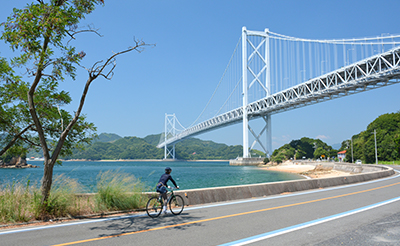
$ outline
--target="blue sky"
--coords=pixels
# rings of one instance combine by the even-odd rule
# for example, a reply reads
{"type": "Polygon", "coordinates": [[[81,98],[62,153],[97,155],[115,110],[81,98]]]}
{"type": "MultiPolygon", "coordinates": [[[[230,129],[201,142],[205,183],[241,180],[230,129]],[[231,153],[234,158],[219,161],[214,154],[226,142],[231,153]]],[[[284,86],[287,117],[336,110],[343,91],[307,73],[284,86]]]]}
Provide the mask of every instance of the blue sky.
{"type": "MultiPolygon", "coordinates": [[[[250,30],[262,31],[267,28],[274,32],[295,37],[318,39],[333,39],[371,37],[387,33],[400,34],[397,18],[400,1],[396,0],[380,1],[298,1],[294,0],[266,1],[243,0],[161,1],[138,1],[106,0],[104,7],[99,7],[81,23],[83,27],[91,23],[104,37],[98,37],[92,34],[82,34],[73,44],[87,53],[83,65],[88,66],[130,46],[134,37],[156,46],[147,48],[141,53],[129,53],[118,58],[115,74],[112,80],[98,79],[91,86],[83,112],[98,128],[98,132],[116,133],[121,136],[131,136],[144,137],[151,134],[157,134],[163,131],[165,113],[175,113],[181,123],[188,127],[198,116],[206,104],[218,83],[238,41],[244,25],[250,30]]],[[[390,86],[278,114],[272,116],[273,149],[300,137],[319,138],[329,144],[337,144],[366,129],[367,125],[380,115],[400,111],[400,84],[390,86]]],[[[242,125],[235,125],[197,136],[198,138],[231,145],[242,144],[242,125]]],[[[75,111],[88,74],[81,68],[77,80],[64,82],[62,88],[70,91],[74,101],[67,109],[71,111],[75,111]]],[[[3,1],[0,11],[0,22],[4,21],[11,13],[13,7],[22,8],[28,1],[3,1]]],[[[0,55],[6,57],[11,54],[6,45],[0,42],[0,55]]]]}

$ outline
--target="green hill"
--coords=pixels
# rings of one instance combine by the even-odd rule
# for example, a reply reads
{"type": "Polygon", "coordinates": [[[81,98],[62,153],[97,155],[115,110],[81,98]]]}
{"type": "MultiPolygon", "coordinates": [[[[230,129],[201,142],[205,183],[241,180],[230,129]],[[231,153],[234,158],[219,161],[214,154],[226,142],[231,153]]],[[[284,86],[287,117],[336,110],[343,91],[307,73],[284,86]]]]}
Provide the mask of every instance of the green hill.
{"type": "MultiPolygon", "coordinates": [[[[368,125],[366,130],[356,135],[352,136],[352,140],[347,140],[343,141],[339,150],[335,149],[318,139],[313,139],[304,137],[298,140],[294,140],[274,151],[271,160],[278,162],[292,158],[300,159],[307,158],[315,159],[320,158],[335,158],[338,151],[344,150],[348,150],[346,154],[346,161],[360,159],[365,163],[375,163],[375,152],[374,129],[376,132],[378,156],[379,161],[394,161],[400,159],[400,111],[396,113],[386,114],[380,116],[368,125]]],[[[114,160],[121,159],[164,159],[164,149],[158,149],[156,146],[159,142],[161,135],[149,135],[144,138],[132,137],[121,137],[115,134],[109,133],[102,133],[89,145],[82,151],[76,151],[66,159],[114,160]]],[[[183,160],[224,160],[233,159],[242,155],[242,145],[230,146],[210,141],[205,141],[195,138],[188,138],[176,144],[176,151],[175,158],[183,160]]],[[[252,150],[257,156],[263,154],[256,150],[252,150]]],[[[36,155],[29,153],[28,157],[36,155]]]]}
{"type": "Polygon", "coordinates": [[[117,140],[123,138],[119,136],[119,135],[111,133],[103,133],[101,134],[93,141],[98,142],[113,142],[117,140]]]}
{"type": "Polygon", "coordinates": [[[375,163],[375,137],[374,130],[376,134],[376,144],[378,160],[379,162],[383,161],[392,162],[400,159],[400,111],[396,113],[390,113],[381,115],[368,125],[366,130],[352,136],[352,140],[346,140],[342,142],[342,146],[340,150],[348,150],[346,153],[346,159],[349,161],[359,159],[364,163],[375,163]],[[352,147],[353,151],[349,151],[352,147]],[[351,154],[353,152],[353,157],[351,154]]]}
{"type": "Polygon", "coordinates": [[[176,158],[180,159],[191,160],[224,160],[233,159],[238,156],[242,156],[243,154],[242,146],[237,145],[233,146],[228,146],[224,144],[221,144],[210,141],[205,141],[198,139],[194,138],[190,138],[176,144],[176,158]]]}
{"type": "Polygon", "coordinates": [[[330,146],[318,139],[313,139],[304,137],[298,140],[294,140],[274,151],[271,160],[278,163],[291,158],[301,159],[306,158],[318,159],[319,158],[336,157],[338,151],[346,150],[346,154],[345,161],[348,162],[359,159],[364,163],[375,163],[375,136],[374,131],[376,134],[376,143],[377,155],[379,163],[386,162],[392,162],[400,160],[400,110],[399,112],[386,114],[381,115],[368,125],[366,130],[354,135],[351,139],[343,141],[339,150],[335,150],[330,146]]]}
{"type": "Polygon", "coordinates": [[[319,139],[315,139],[304,137],[298,140],[293,140],[288,144],[286,144],[277,149],[273,152],[271,160],[275,162],[279,163],[285,160],[291,159],[295,159],[299,160],[302,159],[335,158],[338,151],[334,149],[319,139]]]}
{"type": "MultiPolygon", "coordinates": [[[[76,151],[70,156],[64,159],[77,159],[100,160],[136,159],[164,159],[164,149],[159,149],[155,146],[159,143],[160,138],[160,134],[156,135],[149,135],[144,138],[132,137],[125,137],[123,138],[115,134],[101,133],[98,138],[94,140],[92,144],[86,147],[85,150],[76,151]]],[[[191,138],[182,141],[176,144],[176,158],[183,160],[223,160],[232,159],[242,155],[242,146],[227,146],[229,145],[215,143],[211,141],[205,141],[195,138],[191,138]]]]}

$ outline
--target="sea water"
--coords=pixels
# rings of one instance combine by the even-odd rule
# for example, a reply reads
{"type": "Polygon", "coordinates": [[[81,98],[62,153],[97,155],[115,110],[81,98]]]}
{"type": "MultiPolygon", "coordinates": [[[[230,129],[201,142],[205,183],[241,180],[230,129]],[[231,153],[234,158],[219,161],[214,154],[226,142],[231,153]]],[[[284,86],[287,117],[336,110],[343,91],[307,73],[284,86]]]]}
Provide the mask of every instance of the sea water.
{"type": "MultiPolygon", "coordinates": [[[[53,178],[62,174],[67,177],[75,180],[82,185],[83,192],[96,192],[96,186],[98,175],[109,170],[116,171],[132,175],[143,182],[148,190],[152,190],[167,166],[172,168],[172,176],[181,189],[190,189],[239,185],[302,179],[303,177],[295,174],[270,171],[262,168],[250,166],[230,166],[228,162],[206,161],[169,161],[165,162],[161,161],[64,161],[61,166],[57,165],[54,167],[53,178]]],[[[11,169],[0,169],[0,186],[8,185],[14,182],[27,183],[28,179],[31,184],[39,184],[43,176],[43,162],[37,161],[28,161],[28,163],[39,166],[39,168],[11,169]]],[[[168,185],[173,185],[170,181],[168,185]]]]}

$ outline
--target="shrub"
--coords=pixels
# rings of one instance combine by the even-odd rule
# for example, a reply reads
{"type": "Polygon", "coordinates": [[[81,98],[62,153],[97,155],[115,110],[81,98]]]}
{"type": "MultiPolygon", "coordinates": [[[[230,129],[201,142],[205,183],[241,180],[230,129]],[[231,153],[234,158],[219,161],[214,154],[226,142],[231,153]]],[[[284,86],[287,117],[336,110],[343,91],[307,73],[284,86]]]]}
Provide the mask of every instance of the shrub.
{"type": "Polygon", "coordinates": [[[97,192],[95,200],[96,202],[96,207],[98,211],[121,210],[127,210],[139,208],[144,206],[145,201],[146,202],[142,193],[144,189],[144,185],[137,179],[132,175],[131,175],[117,171],[108,171],[99,174],[97,178],[98,179],[97,186],[97,192]]]}

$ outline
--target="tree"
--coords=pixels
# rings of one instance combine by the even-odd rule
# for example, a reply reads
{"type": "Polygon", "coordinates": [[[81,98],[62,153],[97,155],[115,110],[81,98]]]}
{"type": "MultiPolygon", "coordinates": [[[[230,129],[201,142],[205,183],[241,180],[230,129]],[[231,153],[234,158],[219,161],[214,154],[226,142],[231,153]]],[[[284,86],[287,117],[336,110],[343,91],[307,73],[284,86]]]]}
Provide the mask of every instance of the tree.
{"type": "Polygon", "coordinates": [[[337,151],[319,139],[313,139],[305,137],[298,140],[293,140],[288,144],[286,144],[281,147],[273,152],[271,159],[272,161],[283,160],[287,160],[294,157],[297,159],[302,159],[303,157],[308,158],[314,158],[316,159],[321,157],[321,155],[325,155],[325,157],[331,157],[337,155],[337,151]]]}
{"type": "Polygon", "coordinates": [[[394,140],[395,144],[395,147],[397,151],[398,156],[400,156],[400,133],[399,133],[395,136],[394,140]]]}
{"type": "Polygon", "coordinates": [[[380,116],[368,125],[366,130],[356,135],[352,136],[352,146],[351,145],[351,140],[343,141],[340,150],[347,149],[346,160],[348,161],[360,159],[365,163],[375,163],[376,159],[375,154],[375,136],[374,132],[376,132],[376,140],[378,159],[382,161],[390,161],[397,160],[400,156],[399,135],[400,137],[400,112],[395,113],[385,114],[380,116]],[[353,157],[352,159],[351,146],[353,149],[353,157]]]}
{"type": "Polygon", "coordinates": [[[100,77],[111,79],[116,65],[116,57],[122,54],[136,50],[140,52],[146,44],[142,41],[135,40],[134,46],[120,52],[115,53],[104,61],[100,61],[87,69],[88,75],[77,110],[71,117],[63,116],[64,123],[60,134],[53,134],[48,132],[39,114],[40,103],[39,98],[48,96],[39,94],[38,88],[42,88],[54,91],[57,87],[59,82],[63,81],[68,77],[76,80],[76,69],[86,55],[83,51],[77,52],[74,46],[70,46],[71,41],[76,40],[77,33],[86,32],[98,33],[90,28],[86,30],[77,29],[77,24],[95,9],[96,5],[103,4],[103,0],[51,0],[47,3],[43,0],[38,0],[37,3],[28,4],[24,9],[14,9],[14,13],[3,24],[4,30],[1,37],[14,51],[18,51],[19,55],[12,59],[12,65],[25,68],[32,81],[29,85],[27,99],[30,116],[36,129],[38,139],[44,155],[44,172],[41,186],[42,198],[41,202],[43,206],[47,204],[52,184],[53,168],[67,141],[74,131],[79,132],[83,129],[76,129],[77,123],[80,119],[86,96],[93,81],[100,77]]]}
{"type": "Polygon", "coordinates": [[[326,150],[322,147],[318,147],[314,152],[314,158],[317,159],[322,158],[322,159],[326,158],[328,153],[327,150],[326,150]]]}
{"type": "MultiPolygon", "coordinates": [[[[18,156],[25,155],[29,149],[36,149],[40,147],[40,142],[37,133],[35,125],[29,113],[29,105],[27,96],[29,88],[29,83],[22,81],[21,77],[15,76],[14,72],[4,58],[0,60],[0,101],[0,109],[1,113],[0,118],[0,131],[4,136],[0,141],[2,148],[0,151],[0,158],[8,151],[8,156],[18,156]]],[[[72,117],[68,112],[58,107],[70,103],[71,99],[68,93],[64,91],[57,91],[57,83],[50,84],[42,83],[36,90],[35,101],[36,99],[36,111],[41,121],[43,129],[46,129],[46,138],[51,139],[57,139],[61,133],[64,127],[63,122],[67,122],[72,117]]],[[[64,146],[71,146],[71,148],[62,148],[61,156],[68,155],[72,147],[77,148],[81,147],[83,143],[88,143],[92,137],[97,136],[93,132],[95,129],[94,125],[85,121],[85,116],[81,116],[66,140],[64,146]]]]}
{"type": "Polygon", "coordinates": [[[13,76],[13,71],[8,62],[4,58],[0,58],[0,133],[2,134],[2,138],[0,138],[0,143],[4,146],[0,151],[0,157],[2,157],[5,152],[12,147],[14,147],[14,149],[10,151],[13,155],[16,152],[23,154],[20,145],[14,146],[21,135],[34,125],[29,125],[21,129],[19,124],[25,120],[21,117],[17,117],[17,112],[22,112],[19,110],[20,106],[12,103],[17,98],[21,97],[22,95],[26,95],[24,88],[26,88],[26,84],[18,83],[20,78],[13,76]]]}

